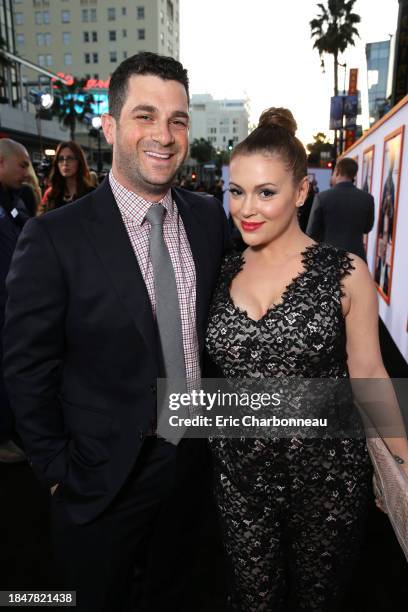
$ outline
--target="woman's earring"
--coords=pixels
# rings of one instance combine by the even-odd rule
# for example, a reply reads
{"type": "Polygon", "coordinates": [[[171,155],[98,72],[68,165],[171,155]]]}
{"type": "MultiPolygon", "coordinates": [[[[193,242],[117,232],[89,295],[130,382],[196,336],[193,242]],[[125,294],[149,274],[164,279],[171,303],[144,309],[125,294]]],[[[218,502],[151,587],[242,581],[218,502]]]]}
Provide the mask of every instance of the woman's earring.
{"type": "Polygon", "coordinates": [[[300,202],[296,205],[299,207],[302,207],[304,204],[304,202],[300,202]]]}

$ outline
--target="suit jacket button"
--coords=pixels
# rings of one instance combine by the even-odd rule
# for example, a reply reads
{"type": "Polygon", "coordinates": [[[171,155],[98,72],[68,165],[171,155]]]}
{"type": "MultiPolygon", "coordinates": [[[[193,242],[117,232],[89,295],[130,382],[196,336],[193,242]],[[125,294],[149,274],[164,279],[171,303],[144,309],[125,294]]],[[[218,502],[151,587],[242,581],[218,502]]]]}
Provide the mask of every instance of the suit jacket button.
{"type": "Polygon", "coordinates": [[[145,433],[141,430],[139,430],[139,439],[142,440],[144,439],[145,435],[145,433]]]}

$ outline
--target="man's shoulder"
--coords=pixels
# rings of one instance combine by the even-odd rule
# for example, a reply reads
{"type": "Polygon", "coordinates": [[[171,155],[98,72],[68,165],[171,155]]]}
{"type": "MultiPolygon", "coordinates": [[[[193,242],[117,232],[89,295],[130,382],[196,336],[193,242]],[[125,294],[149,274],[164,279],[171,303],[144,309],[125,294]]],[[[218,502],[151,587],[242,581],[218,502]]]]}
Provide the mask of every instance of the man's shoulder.
{"type": "Polygon", "coordinates": [[[42,215],[35,218],[41,223],[48,227],[61,226],[77,222],[81,217],[89,211],[95,194],[96,194],[97,190],[92,190],[71,204],[67,204],[58,208],[45,213],[42,215]]]}
{"type": "Polygon", "coordinates": [[[218,210],[223,207],[219,200],[214,197],[213,195],[201,192],[197,193],[180,187],[173,187],[172,190],[176,201],[181,200],[186,203],[190,206],[202,210],[218,210]]]}

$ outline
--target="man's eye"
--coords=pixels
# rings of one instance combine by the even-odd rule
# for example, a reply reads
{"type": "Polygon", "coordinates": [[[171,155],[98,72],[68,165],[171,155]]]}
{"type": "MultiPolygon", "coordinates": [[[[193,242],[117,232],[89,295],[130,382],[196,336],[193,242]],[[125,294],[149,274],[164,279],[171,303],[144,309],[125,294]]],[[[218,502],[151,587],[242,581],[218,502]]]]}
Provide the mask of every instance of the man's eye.
{"type": "Polygon", "coordinates": [[[181,119],[175,119],[177,120],[173,120],[173,124],[183,127],[187,127],[187,122],[181,119]]]}
{"type": "Polygon", "coordinates": [[[138,115],[137,117],[138,119],[147,120],[151,120],[152,118],[151,116],[145,115],[138,115]]]}

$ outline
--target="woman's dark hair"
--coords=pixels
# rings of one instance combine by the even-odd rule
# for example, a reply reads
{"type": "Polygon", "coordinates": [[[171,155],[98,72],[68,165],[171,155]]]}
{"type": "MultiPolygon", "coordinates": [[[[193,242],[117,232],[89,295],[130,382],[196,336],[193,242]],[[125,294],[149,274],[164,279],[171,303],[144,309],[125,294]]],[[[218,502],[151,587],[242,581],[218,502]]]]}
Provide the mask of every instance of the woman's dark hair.
{"type": "Polygon", "coordinates": [[[189,98],[189,85],[187,71],[180,62],[171,57],[164,56],[149,52],[141,52],[123,61],[115,70],[112,75],[110,80],[108,96],[109,102],[109,113],[118,121],[127,96],[129,78],[134,75],[150,75],[157,76],[164,80],[174,80],[182,84],[186,90],[187,98],[189,98]]]}
{"type": "Polygon", "coordinates": [[[247,155],[257,153],[269,155],[277,155],[282,158],[292,172],[295,183],[299,183],[307,174],[307,155],[304,147],[300,140],[295,136],[297,128],[296,122],[290,110],[283,108],[277,108],[273,107],[266,110],[261,114],[257,128],[235,147],[231,155],[231,159],[239,155],[247,155]]]}
{"type": "Polygon", "coordinates": [[[89,170],[83,150],[78,144],[72,141],[60,142],[57,147],[51,170],[49,179],[50,183],[50,190],[47,199],[47,210],[54,208],[56,202],[60,201],[64,195],[65,189],[65,180],[60,171],[58,161],[59,156],[63,148],[69,148],[78,162],[78,168],[76,176],[76,190],[75,192],[76,198],[79,198],[87,193],[92,186],[89,170]]]}

